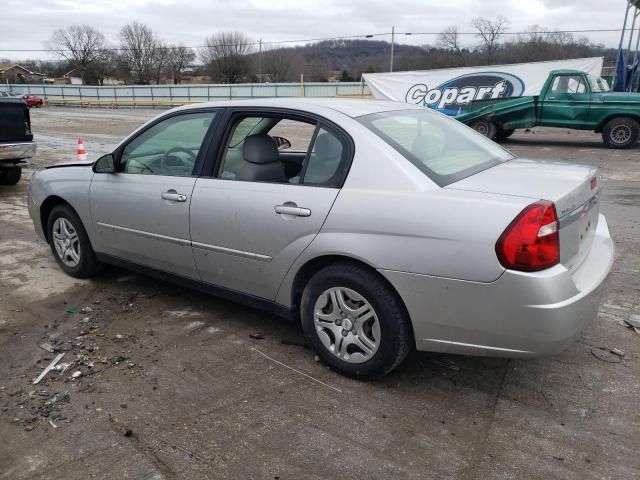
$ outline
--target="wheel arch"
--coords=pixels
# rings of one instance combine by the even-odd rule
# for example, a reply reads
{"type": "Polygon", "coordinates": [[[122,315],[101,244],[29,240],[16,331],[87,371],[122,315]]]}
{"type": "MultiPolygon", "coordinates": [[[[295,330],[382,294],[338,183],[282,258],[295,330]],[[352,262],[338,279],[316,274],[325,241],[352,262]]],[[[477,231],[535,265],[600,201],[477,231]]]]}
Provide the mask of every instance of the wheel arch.
{"type": "Polygon", "coordinates": [[[594,132],[598,133],[602,133],[605,125],[610,121],[616,118],[622,118],[626,117],[634,119],[636,122],[640,123],[640,115],[632,112],[627,113],[627,112],[623,113],[617,112],[619,113],[614,113],[610,114],[600,121],[594,131],[594,132]]]}
{"type": "Polygon", "coordinates": [[[411,333],[413,336],[413,325],[408,310],[402,297],[393,284],[372,265],[361,259],[342,254],[330,254],[323,255],[310,259],[300,267],[296,273],[292,284],[291,293],[291,308],[295,321],[300,321],[299,312],[300,302],[304,288],[310,279],[318,272],[324,268],[332,265],[341,264],[355,265],[368,270],[377,276],[390,290],[400,303],[408,320],[411,327],[411,333]]]}
{"type": "Polygon", "coordinates": [[[68,205],[76,214],[80,218],[75,208],[67,201],[61,197],[54,195],[50,195],[43,201],[40,207],[40,221],[45,238],[48,244],[50,242],[48,228],[48,220],[52,210],[55,207],[62,204],[68,205]]]}

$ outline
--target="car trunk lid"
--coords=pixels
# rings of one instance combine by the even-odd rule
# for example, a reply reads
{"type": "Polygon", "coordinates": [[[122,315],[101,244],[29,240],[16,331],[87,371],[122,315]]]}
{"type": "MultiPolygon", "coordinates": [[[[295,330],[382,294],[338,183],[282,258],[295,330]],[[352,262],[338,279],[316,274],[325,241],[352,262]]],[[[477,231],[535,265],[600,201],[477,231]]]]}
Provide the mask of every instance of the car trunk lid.
{"type": "Polygon", "coordinates": [[[521,159],[514,159],[447,186],[446,189],[472,191],[530,198],[533,202],[539,200],[548,200],[554,202],[560,226],[560,262],[570,270],[575,269],[586,256],[590,248],[597,225],[599,210],[598,198],[600,189],[597,167],[571,164],[559,162],[521,159]]]}

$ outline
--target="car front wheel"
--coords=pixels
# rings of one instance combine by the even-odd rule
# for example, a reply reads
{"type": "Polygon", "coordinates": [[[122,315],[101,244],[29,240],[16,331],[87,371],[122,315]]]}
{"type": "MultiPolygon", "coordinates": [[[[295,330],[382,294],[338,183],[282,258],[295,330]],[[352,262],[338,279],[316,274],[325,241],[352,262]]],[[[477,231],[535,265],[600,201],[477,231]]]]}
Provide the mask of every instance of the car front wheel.
{"type": "Polygon", "coordinates": [[[410,351],[412,340],[412,330],[402,302],[388,284],[375,273],[363,267],[349,264],[337,264],[321,270],[312,277],[304,289],[301,304],[301,317],[305,334],[319,357],[333,369],[349,377],[367,379],[382,377],[398,366],[410,351]]]}
{"type": "Polygon", "coordinates": [[[63,204],[54,207],[49,215],[47,227],[48,237],[52,252],[57,262],[64,272],[73,277],[80,278],[90,277],[98,273],[102,269],[102,265],[97,260],[89,239],[80,219],[76,213],[69,205],[63,204]]]}

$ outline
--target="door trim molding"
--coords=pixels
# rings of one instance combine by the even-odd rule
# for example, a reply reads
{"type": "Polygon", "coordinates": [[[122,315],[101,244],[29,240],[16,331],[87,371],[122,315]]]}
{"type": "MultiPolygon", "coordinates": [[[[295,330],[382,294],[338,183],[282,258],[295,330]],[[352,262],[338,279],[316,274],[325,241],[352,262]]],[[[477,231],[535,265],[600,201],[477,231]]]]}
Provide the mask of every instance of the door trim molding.
{"type": "Polygon", "coordinates": [[[142,237],[149,238],[183,246],[191,246],[190,240],[182,239],[149,232],[134,229],[100,222],[97,222],[97,227],[102,228],[109,229],[123,232],[142,237]]]}
{"type": "Polygon", "coordinates": [[[271,256],[219,246],[212,245],[198,242],[192,242],[188,240],[134,229],[100,222],[96,222],[98,227],[118,231],[145,238],[149,238],[183,246],[190,246],[202,250],[242,257],[265,262],[269,262],[273,259],[271,256]]]}
{"type": "Polygon", "coordinates": [[[191,242],[193,247],[201,250],[212,251],[218,253],[233,255],[260,261],[269,262],[273,259],[271,256],[250,252],[233,249],[225,247],[218,246],[197,242],[191,242]]]}

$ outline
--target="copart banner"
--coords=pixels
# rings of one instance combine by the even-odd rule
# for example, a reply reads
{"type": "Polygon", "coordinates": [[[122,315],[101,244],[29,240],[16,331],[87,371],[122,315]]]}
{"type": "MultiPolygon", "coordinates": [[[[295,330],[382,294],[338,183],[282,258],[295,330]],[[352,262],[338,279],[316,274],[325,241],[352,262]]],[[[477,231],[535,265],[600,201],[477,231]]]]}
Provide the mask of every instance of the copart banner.
{"type": "Polygon", "coordinates": [[[467,106],[472,100],[519,96],[538,95],[550,72],[554,70],[565,69],[578,70],[599,76],[602,70],[603,57],[503,65],[499,65],[402,72],[364,74],[364,78],[375,98],[387,99],[421,105],[438,110],[449,115],[457,115],[466,111],[467,106]]]}

